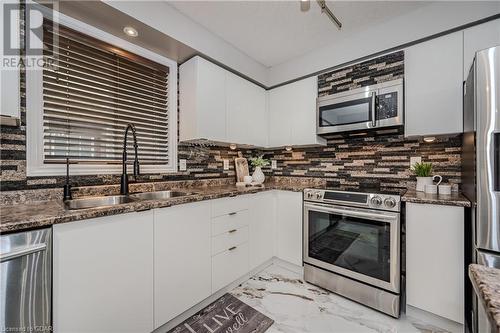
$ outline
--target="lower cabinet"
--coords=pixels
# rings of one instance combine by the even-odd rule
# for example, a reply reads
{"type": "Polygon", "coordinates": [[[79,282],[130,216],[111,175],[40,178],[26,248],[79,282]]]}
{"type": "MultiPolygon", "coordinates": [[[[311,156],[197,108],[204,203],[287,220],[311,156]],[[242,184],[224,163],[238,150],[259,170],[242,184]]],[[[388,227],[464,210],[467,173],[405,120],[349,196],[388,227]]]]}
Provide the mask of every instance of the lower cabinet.
{"type": "Polygon", "coordinates": [[[302,230],[303,211],[302,204],[302,192],[276,191],[277,204],[276,207],[276,230],[277,246],[276,253],[278,258],[299,266],[302,266],[303,231],[302,230]]]}
{"type": "Polygon", "coordinates": [[[406,274],[407,304],[463,324],[464,310],[464,208],[460,207],[437,205],[406,203],[406,274]]]}
{"type": "Polygon", "coordinates": [[[212,257],[212,292],[214,293],[246,274],[249,272],[249,252],[248,241],[244,243],[236,245],[234,245],[230,248],[212,257]]]}
{"type": "Polygon", "coordinates": [[[273,191],[254,194],[251,198],[249,228],[250,234],[249,238],[250,244],[250,267],[252,270],[270,259],[274,256],[274,251],[276,228],[275,224],[276,218],[276,193],[273,191]]]}
{"type": "Polygon", "coordinates": [[[153,328],[153,211],[133,213],[53,225],[54,242],[53,247],[53,317],[54,332],[151,332],[153,328]]]}
{"type": "Polygon", "coordinates": [[[211,262],[210,201],[204,201],[154,210],[154,298],[155,328],[159,327],[207,297],[211,295],[211,262]]]}

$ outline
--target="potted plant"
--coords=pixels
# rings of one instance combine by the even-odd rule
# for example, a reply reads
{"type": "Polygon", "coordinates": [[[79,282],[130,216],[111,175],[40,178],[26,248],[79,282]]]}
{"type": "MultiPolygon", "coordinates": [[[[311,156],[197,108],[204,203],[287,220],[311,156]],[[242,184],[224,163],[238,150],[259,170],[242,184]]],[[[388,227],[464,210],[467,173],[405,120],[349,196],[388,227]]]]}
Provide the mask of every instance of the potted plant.
{"type": "Polygon", "coordinates": [[[433,183],[433,177],[431,177],[432,167],[432,163],[427,163],[423,162],[421,163],[416,163],[412,166],[410,170],[416,175],[417,181],[416,190],[419,191],[425,191],[425,185],[432,185],[433,183]]]}
{"type": "Polygon", "coordinates": [[[269,165],[269,160],[263,158],[263,155],[249,159],[251,164],[255,169],[252,175],[253,182],[258,183],[256,184],[261,184],[265,181],[265,176],[261,168],[265,166],[269,165]]]}

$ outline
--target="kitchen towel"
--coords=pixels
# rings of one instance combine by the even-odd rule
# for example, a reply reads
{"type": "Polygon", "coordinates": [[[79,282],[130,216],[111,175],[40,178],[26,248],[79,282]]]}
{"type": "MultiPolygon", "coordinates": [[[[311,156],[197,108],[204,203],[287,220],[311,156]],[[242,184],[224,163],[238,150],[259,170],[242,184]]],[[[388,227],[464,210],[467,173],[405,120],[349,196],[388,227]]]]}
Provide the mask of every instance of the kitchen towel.
{"type": "Polygon", "coordinates": [[[168,333],[210,333],[214,332],[221,333],[261,333],[266,331],[274,322],[274,321],[248,305],[231,295],[227,293],[220,298],[169,331],[168,333]]]}

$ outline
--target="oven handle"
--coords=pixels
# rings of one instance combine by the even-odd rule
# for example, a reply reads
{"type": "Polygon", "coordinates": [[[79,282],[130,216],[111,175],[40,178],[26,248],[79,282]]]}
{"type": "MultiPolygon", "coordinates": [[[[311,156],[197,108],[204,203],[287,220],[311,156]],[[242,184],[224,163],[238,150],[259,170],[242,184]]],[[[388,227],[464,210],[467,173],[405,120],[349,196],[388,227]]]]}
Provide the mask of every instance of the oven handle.
{"type": "Polygon", "coordinates": [[[335,213],[349,216],[354,217],[366,218],[383,221],[398,221],[398,216],[393,213],[382,213],[364,212],[357,210],[352,210],[348,208],[336,208],[331,206],[316,204],[312,204],[308,203],[304,205],[304,207],[311,210],[317,210],[329,213],[335,213]]]}
{"type": "Polygon", "coordinates": [[[376,92],[372,92],[371,95],[371,103],[372,121],[372,127],[376,127],[376,92]]]}

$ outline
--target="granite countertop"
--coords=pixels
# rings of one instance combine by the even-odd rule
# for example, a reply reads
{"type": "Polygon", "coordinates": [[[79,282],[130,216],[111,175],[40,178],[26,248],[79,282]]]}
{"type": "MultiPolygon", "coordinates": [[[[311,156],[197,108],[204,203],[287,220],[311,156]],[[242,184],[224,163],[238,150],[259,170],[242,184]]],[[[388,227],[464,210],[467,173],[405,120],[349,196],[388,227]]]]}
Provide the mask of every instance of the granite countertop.
{"type": "Polygon", "coordinates": [[[492,326],[492,332],[500,332],[500,269],[498,269],[476,264],[471,264],[469,267],[469,276],[475,291],[482,303],[492,326]]]}
{"type": "MultiPolygon", "coordinates": [[[[33,228],[48,226],[55,224],[99,217],[146,210],[150,209],[173,206],[186,203],[260,192],[270,190],[286,190],[299,192],[312,185],[305,183],[272,183],[267,183],[262,187],[237,187],[233,185],[190,187],[188,192],[196,192],[196,194],[187,196],[170,198],[161,200],[145,200],[112,206],[74,210],[65,210],[62,200],[52,200],[25,204],[5,205],[0,207],[0,232],[10,232],[33,228]]],[[[181,187],[171,189],[187,190],[181,187]]],[[[315,188],[319,188],[316,184],[315,188]]]]}
{"type": "Polygon", "coordinates": [[[425,204],[444,205],[464,207],[471,207],[471,203],[466,197],[461,194],[457,192],[452,192],[452,194],[448,195],[429,194],[424,192],[419,192],[414,189],[408,189],[401,199],[404,202],[418,203],[425,204]]]}

